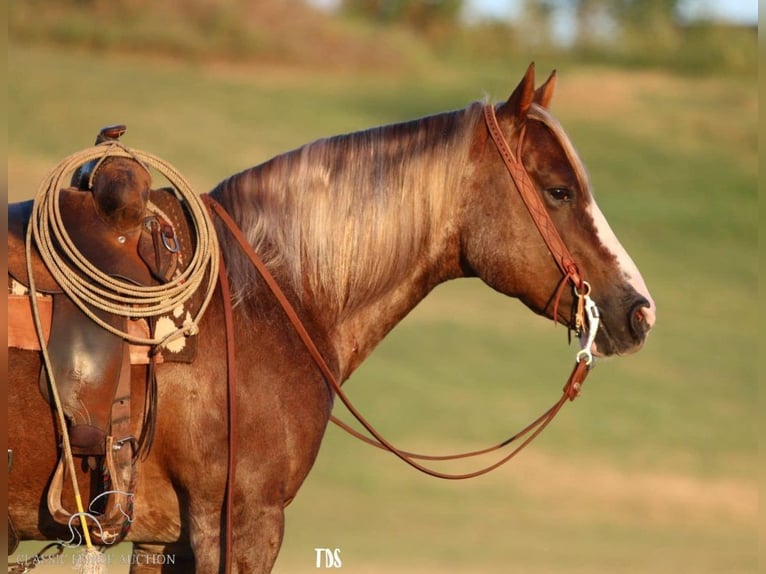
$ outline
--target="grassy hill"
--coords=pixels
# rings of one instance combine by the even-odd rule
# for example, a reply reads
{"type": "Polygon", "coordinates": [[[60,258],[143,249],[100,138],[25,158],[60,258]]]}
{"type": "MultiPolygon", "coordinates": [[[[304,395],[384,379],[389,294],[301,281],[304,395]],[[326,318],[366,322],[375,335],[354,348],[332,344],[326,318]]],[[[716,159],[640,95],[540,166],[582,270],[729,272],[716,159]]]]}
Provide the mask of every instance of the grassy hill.
{"type": "MultiPolygon", "coordinates": [[[[656,72],[575,66],[537,59],[539,73],[558,65],[560,77],[553,108],[588,166],[600,206],[644,274],[660,309],[656,331],[640,355],[599,363],[580,399],[571,405],[518,461],[484,479],[449,484],[422,477],[392,459],[330,429],[313,473],[288,511],[285,544],[275,572],[314,572],[315,547],[340,548],[344,572],[475,573],[756,573],[757,337],[757,198],[757,99],[754,79],[723,76],[691,78],[656,72]]],[[[48,169],[66,155],[89,145],[101,125],[123,121],[129,128],[124,142],[170,160],[203,192],[227,175],[315,138],[463,106],[487,93],[494,99],[506,98],[529,61],[522,56],[501,65],[449,63],[370,69],[151,57],[147,53],[39,44],[27,39],[12,42],[8,54],[8,160],[10,201],[30,198],[48,169]]],[[[573,357],[564,332],[473,280],[442,286],[399,326],[347,385],[363,411],[402,447],[442,452],[488,444],[513,432],[557,398],[573,357]]]]}

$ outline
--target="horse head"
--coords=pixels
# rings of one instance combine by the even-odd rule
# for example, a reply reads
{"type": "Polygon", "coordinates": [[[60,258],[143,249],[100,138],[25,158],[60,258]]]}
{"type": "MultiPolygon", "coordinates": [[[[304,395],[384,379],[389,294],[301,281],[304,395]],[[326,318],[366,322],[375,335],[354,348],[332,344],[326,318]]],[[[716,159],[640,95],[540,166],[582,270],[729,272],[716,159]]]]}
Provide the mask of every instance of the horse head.
{"type": "MultiPolygon", "coordinates": [[[[502,135],[526,172],[560,236],[574,259],[580,274],[590,287],[590,294],[599,309],[601,324],[592,350],[599,355],[627,354],[639,350],[655,320],[655,305],[637,268],[612,231],[596,203],[585,168],[564,131],[548,110],[555,86],[555,71],[540,88],[534,88],[534,67],[530,66],[525,76],[506,102],[496,107],[495,112],[502,135]]],[[[481,124],[471,151],[473,162],[472,183],[463,209],[465,237],[461,238],[463,249],[462,257],[468,272],[477,275],[498,291],[518,298],[534,311],[572,327],[572,317],[561,310],[573,309],[577,299],[572,289],[566,290],[556,302],[562,274],[523,200],[487,129],[481,124]],[[508,217],[497,217],[504,212],[508,217]]]]}

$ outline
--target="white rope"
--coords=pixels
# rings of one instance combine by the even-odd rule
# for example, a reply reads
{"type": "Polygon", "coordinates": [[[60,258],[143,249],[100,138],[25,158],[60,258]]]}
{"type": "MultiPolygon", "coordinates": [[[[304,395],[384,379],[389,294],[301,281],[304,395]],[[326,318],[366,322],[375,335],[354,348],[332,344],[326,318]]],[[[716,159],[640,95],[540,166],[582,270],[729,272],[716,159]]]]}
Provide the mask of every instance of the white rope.
{"type": "MultiPolygon", "coordinates": [[[[131,343],[146,345],[161,345],[179,337],[194,334],[214,292],[219,262],[217,236],[204,204],[185,179],[173,166],[155,156],[142,151],[128,148],[117,142],[108,142],[70,155],[53,168],[43,181],[33,204],[30,232],[44,262],[62,289],[85,314],[103,328],[131,343]],[[61,190],[68,186],[68,177],[78,166],[95,159],[103,160],[106,156],[128,157],[155,169],[169,181],[188,206],[197,240],[196,248],[186,269],[167,283],[154,286],[140,286],[113,278],[94,266],[75,246],[63,224],[59,200],[61,190]],[[153,317],[169,313],[190,299],[203,283],[207,277],[203,302],[195,317],[174,331],[160,337],[145,338],[118,329],[106,323],[93,312],[93,308],[124,317],[138,318],[153,317]]],[[[27,239],[27,260],[31,254],[31,241],[27,239]]]]}

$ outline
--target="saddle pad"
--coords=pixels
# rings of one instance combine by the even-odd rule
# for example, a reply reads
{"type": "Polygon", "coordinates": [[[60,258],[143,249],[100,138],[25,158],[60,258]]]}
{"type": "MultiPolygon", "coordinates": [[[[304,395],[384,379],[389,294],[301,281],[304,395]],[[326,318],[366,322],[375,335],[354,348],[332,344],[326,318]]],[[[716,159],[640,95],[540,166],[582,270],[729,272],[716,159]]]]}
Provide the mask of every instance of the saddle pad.
{"type": "MultiPolygon", "coordinates": [[[[8,314],[7,318],[8,332],[8,348],[15,348],[24,350],[41,351],[40,342],[34,324],[30,299],[28,295],[8,293],[8,314]]],[[[47,345],[51,330],[53,297],[49,295],[38,295],[37,302],[41,324],[47,345]]],[[[148,346],[130,345],[130,360],[133,365],[145,365],[149,364],[148,346]]],[[[144,337],[149,337],[149,330],[146,320],[128,321],[128,332],[133,335],[144,337]]],[[[161,352],[156,355],[156,362],[160,363],[165,360],[161,352]]]]}
{"type": "MultiPolygon", "coordinates": [[[[39,338],[34,325],[30,297],[26,295],[20,295],[8,294],[8,314],[7,318],[8,336],[8,346],[25,350],[40,350],[39,338]]],[[[52,296],[38,296],[37,303],[45,340],[47,341],[50,336],[52,316],[52,296]]]]}

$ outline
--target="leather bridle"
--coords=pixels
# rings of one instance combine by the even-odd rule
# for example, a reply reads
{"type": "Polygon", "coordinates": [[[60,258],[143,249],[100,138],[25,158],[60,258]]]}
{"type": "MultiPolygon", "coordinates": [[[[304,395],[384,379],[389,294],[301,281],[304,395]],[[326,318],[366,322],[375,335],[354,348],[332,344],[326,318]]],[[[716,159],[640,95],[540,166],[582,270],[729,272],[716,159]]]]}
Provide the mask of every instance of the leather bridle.
{"type": "MultiPolygon", "coordinates": [[[[336,374],[327,363],[292,305],[262,260],[253,249],[236,223],[219,203],[209,194],[201,196],[209,211],[220,219],[259,273],[279,303],[296,332],[322,374],[331,392],[339,397],[348,410],[373,438],[368,438],[331,414],[332,422],[366,443],[390,452],[409,465],[431,476],[444,479],[466,479],[486,474],[511,460],[547,427],[568,399],[572,401],[578,396],[592,365],[591,349],[600,321],[597,307],[590,297],[590,285],[584,280],[574,259],[555,226],[522,162],[521,155],[526,125],[522,126],[515,155],[511,150],[498,124],[494,106],[485,104],[483,111],[487,129],[536,226],[563,275],[554,297],[553,318],[557,320],[559,300],[567,283],[571,283],[578,301],[575,316],[575,328],[581,336],[582,347],[576,356],[575,364],[563,388],[562,396],[546,411],[520,431],[508,438],[490,447],[469,452],[442,456],[425,455],[401,450],[389,442],[358,410],[344,391],[336,374]],[[444,473],[425,466],[418,461],[441,461],[471,458],[498,450],[524,437],[516,448],[494,463],[472,472],[457,474],[444,473]],[[587,337],[583,336],[587,319],[587,337]]],[[[226,542],[225,571],[229,572],[230,564],[232,503],[236,456],[236,418],[233,315],[231,305],[231,296],[221,253],[219,272],[226,328],[227,361],[229,408],[229,469],[226,488],[226,542]]]]}
{"type": "Polygon", "coordinates": [[[522,162],[521,154],[526,132],[526,121],[521,127],[515,155],[511,150],[507,141],[503,135],[497,119],[494,106],[488,103],[483,109],[485,122],[491,137],[531,217],[557,265],[563,273],[563,277],[554,297],[554,307],[553,312],[554,322],[558,317],[558,305],[563,289],[567,282],[571,282],[576,291],[583,292],[584,288],[584,280],[574,259],[560,235],[556,227],[544,205],[536,188],[522,162]]]}

